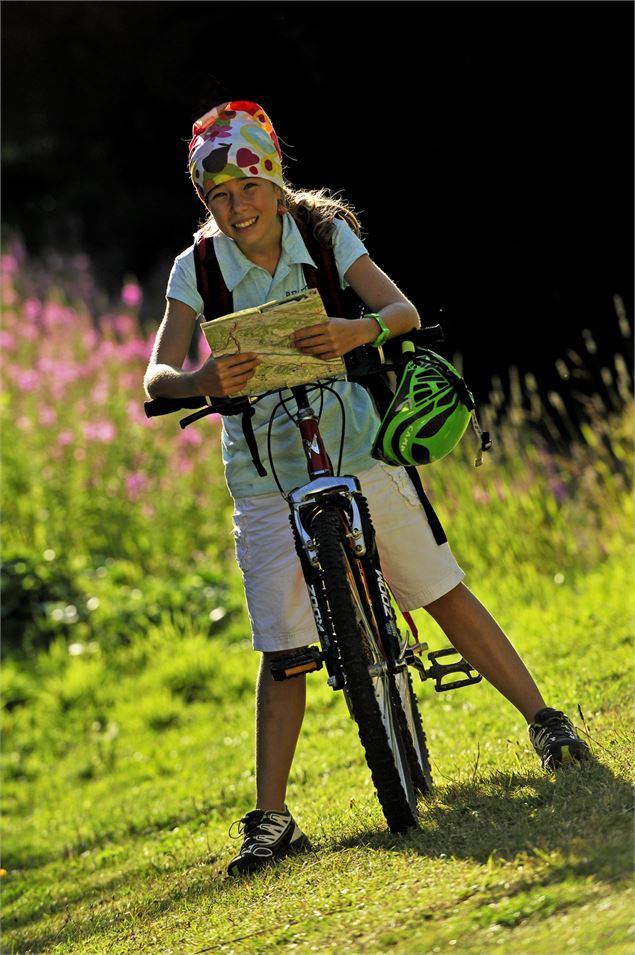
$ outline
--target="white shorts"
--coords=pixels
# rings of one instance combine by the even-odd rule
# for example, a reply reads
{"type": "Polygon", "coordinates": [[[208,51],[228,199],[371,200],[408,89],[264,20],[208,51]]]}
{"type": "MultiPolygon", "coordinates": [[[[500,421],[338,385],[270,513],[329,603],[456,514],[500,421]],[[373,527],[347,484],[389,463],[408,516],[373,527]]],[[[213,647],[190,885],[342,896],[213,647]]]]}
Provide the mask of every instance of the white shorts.
{"type": "MultiPolygon", "coordinates": [[[[255,650],[267,652],[298,648],[316,642],[317,634],[299,559],[295,550],[289,518],[289,506],[279,493],[235,500],[234,527],[237,560],[241,569],[255,650]]],[[[447,543],[437,545],[417,494],[404,469],[379,464],[359,475],[362,490],[368,500],[383,571],[400,610],[407,611],[423,607],[449,592],[461,582],[464,576],[447,543]]]]}

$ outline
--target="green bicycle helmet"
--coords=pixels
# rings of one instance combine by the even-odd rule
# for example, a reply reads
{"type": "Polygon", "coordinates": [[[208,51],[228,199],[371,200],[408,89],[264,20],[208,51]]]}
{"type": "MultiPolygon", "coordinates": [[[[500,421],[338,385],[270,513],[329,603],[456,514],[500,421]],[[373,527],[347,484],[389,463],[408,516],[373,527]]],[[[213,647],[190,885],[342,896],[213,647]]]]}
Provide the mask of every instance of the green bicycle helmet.
{"type": "Polygon", "coordinates": [[[470,422],[475,405],[472,395],[455,367],[441,356],[428,349],[416,349],[412,342],[406,341],[402,347],[405,364],[395,395],[382,420],[371,451],[373,457],[390,465],[415,466],[429,464],[442,459],[457,446],[470,422]]]}

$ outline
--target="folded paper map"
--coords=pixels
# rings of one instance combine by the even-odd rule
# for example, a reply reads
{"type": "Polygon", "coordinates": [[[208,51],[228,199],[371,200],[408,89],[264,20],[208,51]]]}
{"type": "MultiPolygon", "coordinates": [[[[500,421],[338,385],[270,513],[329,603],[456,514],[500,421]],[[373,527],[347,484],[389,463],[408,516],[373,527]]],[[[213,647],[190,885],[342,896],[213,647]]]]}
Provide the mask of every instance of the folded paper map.
{"type": "Polygon", "coordinates": [[[297,329],[328,322],[328,318],[319,292],[315,289],[309,289],[284,300],[270,302],[258,307],[246,309],[200,324],[214,357],[245,352],[255,352],[263,359],[240,395],[252,395],[345,374],[345,365],[341,358],[324,360],[303,354],[294,347],[290,339],[291,333],[297,329]]]}

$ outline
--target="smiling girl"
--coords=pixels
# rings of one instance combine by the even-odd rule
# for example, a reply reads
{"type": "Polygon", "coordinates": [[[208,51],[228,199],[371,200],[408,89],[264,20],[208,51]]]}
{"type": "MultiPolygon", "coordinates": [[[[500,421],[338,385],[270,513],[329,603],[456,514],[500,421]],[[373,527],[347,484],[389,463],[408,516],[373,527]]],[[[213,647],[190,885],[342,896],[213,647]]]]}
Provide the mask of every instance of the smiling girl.
{"type": "MultiPolygon", "coordinates": [[[[417,309],[389,277],[373,262],[360,238],[360,224],[349,206],[325,192],[297,192],[284,182],[279,142],[266,112],[254,102],[236,101],[216,106],[194,124],[188,166],[194,186],[210,216],[203,230],[213,237],[214,252],[235,311],[296,294],[308,286],[303,267],[317,267],[307,249],[298,222],[331,251],[341,289],[351,286],[368,311],[356,320],[330,315],[328,322],[293,333],[297,350],[322,359],[338,358],[361,344],[381,345],[387,338],[406,334],[420,325],[417,309]]],[[[222,446],[226,480],[234,501],[234,531],[237,559],[242,572],[254,648],[262,654],[256,693],[256,808],[242,817],[243,845],[227,869],[231,875],[247,872],[310,845],[286,806],[287,783],[305,709],[305,677],[275,682],[269,670],[270,659],[316,642],[315,624],[288,520],[288,508],[270,475],[257,475],[238,417],[223,418],[222,446]]],[[[371,457],[371,447],[380,422],[367,391],[359,385],[340,380],[333,385],[346,408],[346,434],[341,473],[357,475],[370,506],[385,575],[402,612],[424,607],[442,628],[456,649],[517,708],[529,724],[530,737],[545,767],[554,767],[568,757],[583,759],[589,752],[564,714],[547,707],[533,679],[498,624],[462,582],[464,576],[447,542],[436,539],[419,499],[404,470],[379,463],[371,457]]],[[[260,360],[255,352],[208,359],[193,372],[182,368],[203,302],[197,287],[192,245],[177,257],[168,282],[166,310],[144,380],[149,397],[226,396],[242,392],[260,360]]],[[[283,411],[275,417],[271,446],[285,492],[306,483],[305,457],[297,452],[297,429],[283,411]]],[[[319,426],[327,447],[339,444],[341,415],[337,397],[326,391],[319,426]]],[[[267,457],[267,425],[278,399],[276,394],[257,403],[252,427],[262,460],[267,457]]]]}

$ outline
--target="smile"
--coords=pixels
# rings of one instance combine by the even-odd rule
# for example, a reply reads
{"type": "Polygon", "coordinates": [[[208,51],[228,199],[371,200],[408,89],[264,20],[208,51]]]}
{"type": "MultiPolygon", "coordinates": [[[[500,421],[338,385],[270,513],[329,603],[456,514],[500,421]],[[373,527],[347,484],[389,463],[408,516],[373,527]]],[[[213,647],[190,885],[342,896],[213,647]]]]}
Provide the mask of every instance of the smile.
{"type": "Polygon", "coordinates": [[[239,230],[247,228],[254,224],[257,220],[258,217],[252,217],[252,218],[233,224],[234,228],[239,230]]]}

